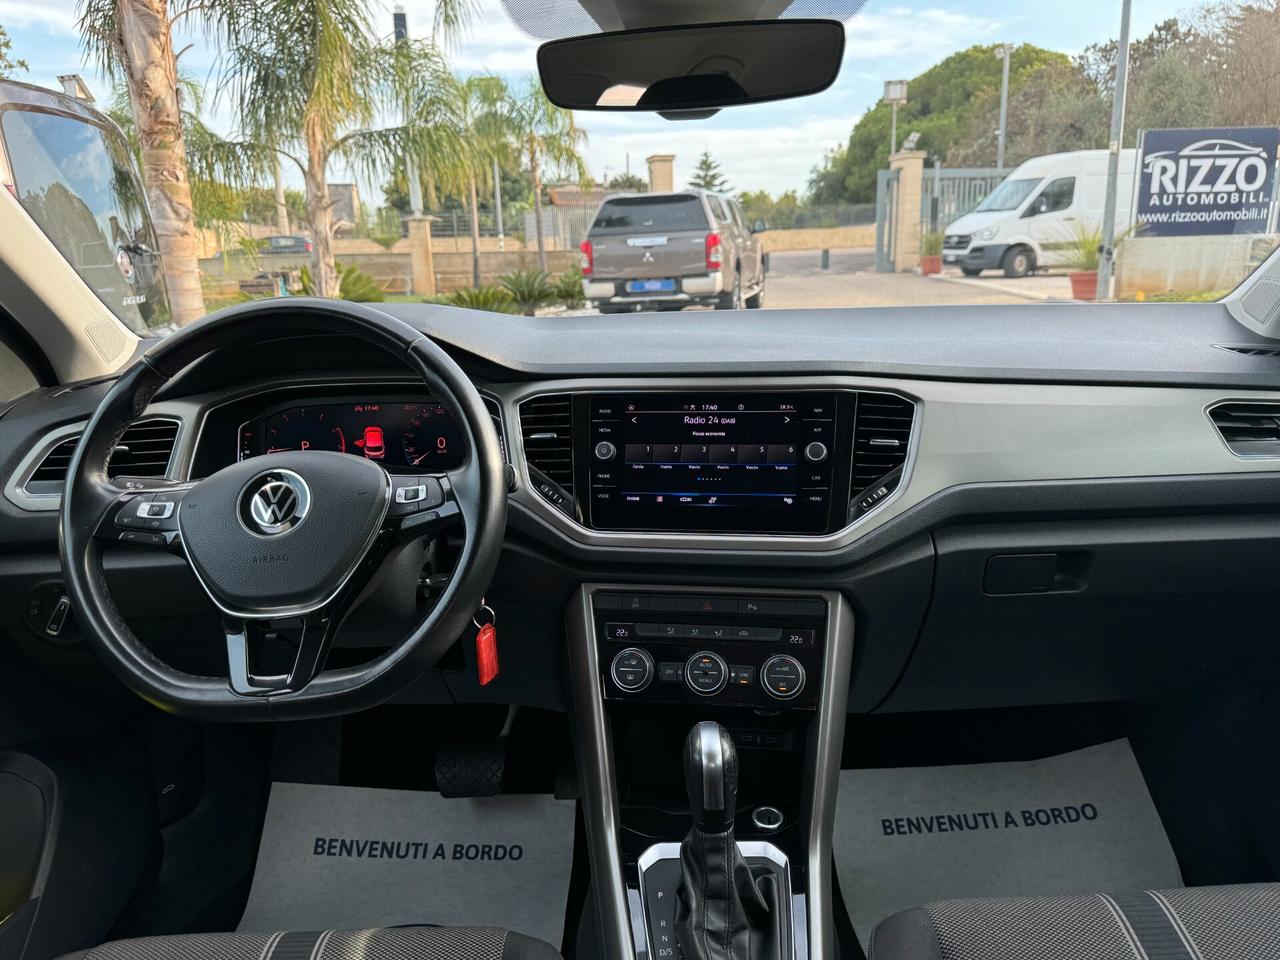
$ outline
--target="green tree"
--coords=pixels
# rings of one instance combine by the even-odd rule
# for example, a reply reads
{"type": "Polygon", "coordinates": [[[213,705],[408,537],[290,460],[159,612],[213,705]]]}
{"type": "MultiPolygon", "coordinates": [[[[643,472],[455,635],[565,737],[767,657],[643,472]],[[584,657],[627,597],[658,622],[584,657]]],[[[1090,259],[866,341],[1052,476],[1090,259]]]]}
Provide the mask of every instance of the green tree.
{"type": "Polygon", "coordinates": [[[638,192],[648,192],[648,183],[645,179],[634,173],[623,172],[610,177],[604,185],[606,189],[613,191],[638,192]]]}
{"type": "Polygon", "coordinates": [[[25,60],[13,58],[11,54],[12,42],[4,28],[0,25],[0,78],[8,78],[18,71],[26,72],[29,68],[25,60]]]}
{"type": "Polygon", "coordinates": [[[492,186],[494,170],[511,164],[516,151],[515,141],[517,134],[513,117],[513,100],[504,80],[499,76],[482,75],[468,78],[461,85],[461,118],[464,135],[469,148],[466,160],[465,177],[469,203],[472,250],[473,286],[478,288],[481,284],[479,217],[480,210],[479,186],[492,186]]]}
{"type": "Polygon", "coordinates": [[[709,151],[705,149],[697,161],[694,173],[689,182],[690,187],[716,192],[728,192],[730,188],[729,182],[722,172],[719,163],[713,159],[709,151]]]}
{"type": "Polygon", "coordinates": [[[306,220],[315,248],[314,288],[321,296],[332,296],[338,291],[333,245],[335,226],[327,175],[335,159],[371,180],[387,173],[403,158],[409,158],[421,169],[443,174],[464,168],[467,151],[460,123],[458,85],[439,48],[429,41],[383,43],[373,36],[366,0],[255,0],[231,26],[232,41],[225,52],[226,80],[222,94],[238,105],[245,136],[253,142],[273,145],[299,168],[304,179],[306,220]],[[380,118],[399,114],[410,104],[409,115],[398,125],[377,127],[380,118]]]}
{"type": "Polygon", "coordinates": [[[515,144],[531,175],[535,229],[540,269],[545,273],[547,264],[542,213],[543,174],[549,169],[571,172],[577,179],[585,181],[588,176],[586,165],[579,152],[587,137],[586,132],[577,126],[571,112],[554,105],[549,101],[536,77],[529,77],[522,90],[512,102],[510,115],[515,144]]]}

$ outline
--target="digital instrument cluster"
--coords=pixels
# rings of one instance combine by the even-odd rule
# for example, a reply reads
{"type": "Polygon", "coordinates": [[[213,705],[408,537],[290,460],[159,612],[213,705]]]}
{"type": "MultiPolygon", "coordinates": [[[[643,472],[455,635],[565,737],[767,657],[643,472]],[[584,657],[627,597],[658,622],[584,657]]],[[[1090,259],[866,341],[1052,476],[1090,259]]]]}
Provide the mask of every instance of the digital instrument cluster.
{"type": "Polygon", "coordinates": [[[421,470],[428,473],[459,467],[464,455],[462,434],[455,420],[442,405],[429,400],[375,400],[350,402],[315,402],[278,408],[241,425],[239,433],[239,459],[287,451],[323,450],[341,452],[373,460],[391,469],[421,470]]]}

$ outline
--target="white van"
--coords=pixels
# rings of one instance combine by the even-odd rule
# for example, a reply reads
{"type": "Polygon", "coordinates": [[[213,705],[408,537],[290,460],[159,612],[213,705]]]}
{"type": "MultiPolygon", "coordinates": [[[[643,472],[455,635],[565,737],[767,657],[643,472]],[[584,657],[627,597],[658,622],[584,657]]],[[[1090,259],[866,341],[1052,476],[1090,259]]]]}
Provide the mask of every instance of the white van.
{"type": "MultiPolygon", "coordinates": [[[[1098,229],[1104,216],[1108,155],[1106,150],[1088,150],[1047,155],[1031,159],[1019,166],[970,213],[949,224],[944,234],[943,263],[958,266],[967,276],[976,276],[986,269],[1002,269],[1007,277],[1021,277],[1039,268],[1063,265],[1078,229],[1098,229]]],[[[1121,151],[1117,191],[1116,232],[1124,230],[1130,222],[1137,151],[1129,149],[1121,151]]]]}

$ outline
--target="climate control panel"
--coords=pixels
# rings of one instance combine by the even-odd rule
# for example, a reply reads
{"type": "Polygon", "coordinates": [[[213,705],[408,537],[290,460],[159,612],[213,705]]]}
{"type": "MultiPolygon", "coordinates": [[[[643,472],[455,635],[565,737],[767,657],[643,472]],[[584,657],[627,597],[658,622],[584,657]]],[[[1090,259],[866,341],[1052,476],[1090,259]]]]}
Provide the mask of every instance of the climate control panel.
{"type": "Polygon", "coordinates": [[[727,705],[814,708],[823,655],[827,612],[826,601],[819,597],[686,593],[640,593],[599,591],[592,600],[604,692],[609,699],[661,702],[711,702],[727,705]]]}

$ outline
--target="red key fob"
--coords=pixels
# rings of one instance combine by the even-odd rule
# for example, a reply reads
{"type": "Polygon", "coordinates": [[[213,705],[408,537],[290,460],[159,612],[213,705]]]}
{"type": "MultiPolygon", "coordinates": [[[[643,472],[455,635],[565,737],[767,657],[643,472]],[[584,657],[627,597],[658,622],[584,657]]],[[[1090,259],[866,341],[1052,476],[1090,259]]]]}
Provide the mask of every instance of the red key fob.
{"type": "Polygon", "coordinates": [[[494,623],[488,623],[480,628],[476,636],[476,658],[479,686],[486,686],[496,678],[500,672],[496,632],[494,623]]]}

